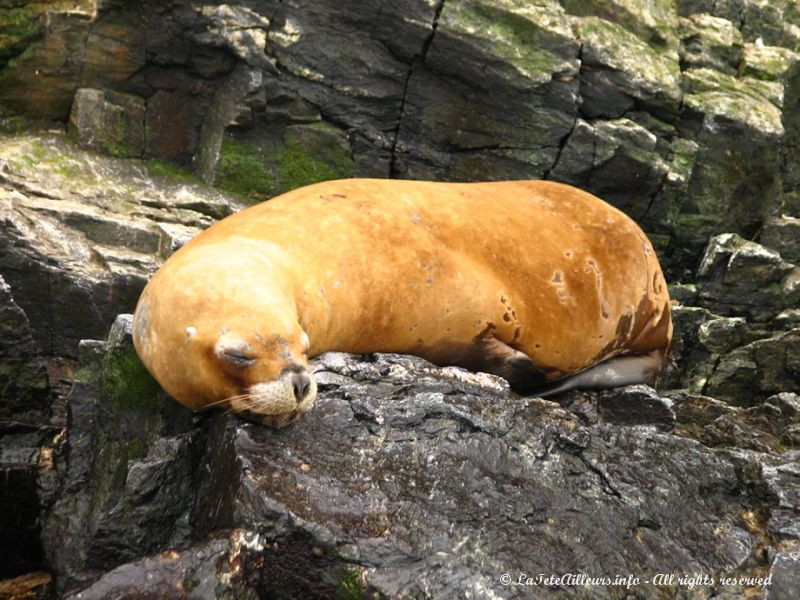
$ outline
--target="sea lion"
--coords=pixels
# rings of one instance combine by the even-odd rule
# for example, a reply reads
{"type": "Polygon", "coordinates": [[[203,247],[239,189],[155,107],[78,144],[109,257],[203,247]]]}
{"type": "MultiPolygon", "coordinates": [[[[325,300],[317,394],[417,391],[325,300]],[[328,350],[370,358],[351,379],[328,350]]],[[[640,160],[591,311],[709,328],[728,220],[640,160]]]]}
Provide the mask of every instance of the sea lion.
{"type": "Polygon", "coordinates": [[[285,425],[307,410],[316,398],[316,384],[308,369],[308,358],[332,350],[354,353],[387,352],[416,354],[439,365],[453,365],[502,375],[520,393],[551,393],[575,387],[611,387],[647,381],[658,373],[672,335],[668,290],[656,256],[645,234],[629,217],[591,194],[563,184],[544,181],[518,181],[462,184],[391,180],[353,179],[325,182],[298,189],[223,219],[178,250],[151,279],[138,301],[133,324],[134,344],[143,362],[166,391],[183,404],[196,410],[217,405],[276,426],[285,425]]]}

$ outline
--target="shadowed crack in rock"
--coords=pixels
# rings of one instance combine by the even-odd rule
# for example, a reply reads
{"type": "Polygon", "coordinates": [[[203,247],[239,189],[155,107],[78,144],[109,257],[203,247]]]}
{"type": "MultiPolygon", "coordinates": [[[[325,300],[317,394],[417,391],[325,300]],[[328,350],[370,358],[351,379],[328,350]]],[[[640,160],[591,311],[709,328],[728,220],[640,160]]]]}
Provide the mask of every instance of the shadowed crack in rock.
{"type": "Polygon", "coordinates": [[[402,122],[405,112],[407,96],[411,79],[414,72],[420,65],[424,64],[426,57],[437,31],[440,18],[445,4],[445,0],[439,0],[435,10],[430,32],[424,41],[421,51],[412,61],[409,65],[408,71],[404,83],[402,96],[398,113],[397,123],[393,133],[393,139],[390,151],[391,155],[389,170],[389,178],[396,178],[398,175],[396,163],[397,157],[397,146],[402,122]]]}

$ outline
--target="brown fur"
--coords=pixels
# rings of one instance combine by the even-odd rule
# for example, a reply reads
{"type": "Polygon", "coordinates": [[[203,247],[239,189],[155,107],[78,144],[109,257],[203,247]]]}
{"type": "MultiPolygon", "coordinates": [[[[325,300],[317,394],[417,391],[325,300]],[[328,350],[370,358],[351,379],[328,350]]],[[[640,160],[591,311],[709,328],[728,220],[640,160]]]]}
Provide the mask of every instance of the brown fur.
{"type": "Polygon", "coordinates": [[[414,353],[438,364],[454,364],[509,375],[509,361],[519,363],[519,352],[531,359],[520,372],[539,381],[516,383],[521,389],[575,374],[614,356],[666,351],[672,334],[667,287],[651,244],[633,220],[594,196],[567,185],[538,181],[462,184],[356,179],[323,183],[299,189],[222,220],[190,242],[165,263],[143,292],[133,330],[141,358],[170,394],[195,409],[219,401],[258,382],[275,379],[287,365],[307,365],[307,358],[326,351],[414,353]],[[223,329],[247,341],[258,356],[257,364],[244,370],[223,365],[210,349],[223,329]],[[303,330],[311,341],[306,353],[299,343],[303,330]],[[187,327],[197,328],[197,334],[187,346],[187,327]]]}

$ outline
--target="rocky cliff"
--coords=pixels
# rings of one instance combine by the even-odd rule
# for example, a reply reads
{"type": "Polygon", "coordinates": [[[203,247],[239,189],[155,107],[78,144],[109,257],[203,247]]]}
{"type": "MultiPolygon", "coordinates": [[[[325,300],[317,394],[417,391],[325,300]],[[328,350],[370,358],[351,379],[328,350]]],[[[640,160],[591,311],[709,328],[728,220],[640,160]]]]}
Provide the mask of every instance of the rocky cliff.
{"type": "Polygon", "coordinates": [[[0,587],[56,597],[476,597],[650,597],[657,594],[791,598],[800,595],[800,474],[797,470],[800,393],[800,7],[791,0],[562,0],[246,1],[221,5],[179,0],[0,0],[0,462],[5,474],[0,487],[0,578],[32,574],[0,587]],[[265,430],[224,415],[193,417],[163,397],[132,354],[125,320],[147,278],[164,258],[203,228],[250,203],[318,180],[352,176],[471,180],[548,177],[593,191],[633,216],[651,236],[672,285],[676,339],[658,391],[637,387],[605,394],[572,394],[553,402],[513,397],[502,380],[433,367],[408,357],[322,357],[320,404],[305,420],[281,432],[265,430]],[[502,575],[640,576],[635,588],[554,581],[547,587],[503,584],[502,575]],[[714,585],[688,589],[686,582],[644,583],[658,574],[708,574],[714,585]]]}

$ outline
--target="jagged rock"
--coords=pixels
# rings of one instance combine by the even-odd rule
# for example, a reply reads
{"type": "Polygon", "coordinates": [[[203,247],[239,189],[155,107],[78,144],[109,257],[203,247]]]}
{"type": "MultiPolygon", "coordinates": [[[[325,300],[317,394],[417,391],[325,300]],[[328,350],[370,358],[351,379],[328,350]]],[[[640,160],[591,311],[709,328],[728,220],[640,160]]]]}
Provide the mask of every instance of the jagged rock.
{"type": "Polygon", "coordinates": [[[692,137],[700,145],[689,187],[689,199],[680,210],[685,213],[702,215],[710,218],[710,232],[733,231],[749,237],[760,228],[764,221],[776,214],[782,203],[782,190],[780,141],[785,133],[779,104],[783,92],[781,84],[747,79],[739,79],[708,69],[689,69],[682,74],[687,91],[684,101],[684,115],[681,122],[685,135],[692,137]]]}
{"type": "Polygon", "coordinates": [[[456,3],[444,2],[435,32],[409,73],[397,134],[392,174],[415,179],[438,178],[461,180],[489,180],[544,176],[555,164],[560,143],[572,129],[577,114],[578,90],[579,44],[561,7],[555,1],[537,5],[523,5],[507,0],[501,1],[470,0],[456,3]],[[537,114],[537,119],[518,119],[518,114],[537,114]]]}
{"type": "Polygon", "coordinates": [[[69,134],[80,148],[118,157],[142,157],[145,146],[145,101],[135,96],[108,91],[83,88],[77,91],[72,107],[69,123],[69,134]]]}
{"type": "MultiPolygon", "coordinates": [[[[760,527],[741,528],[742,502],[753,512],[780,509],[783,520],[796,513],[796,506],[779,507],[777,498],[794,495],[797,483],[770,470],[787,460],[763,463],[759,453],[715,451],[652,427],[671,428],[672,404],[643,386],[599,394],[599,413],[615,423],[583,422],[551,401],[515,397],[501,378],[451,368],[438,368],[417,357],[378,354],[360,357],[330,352],[312,361],[321,392],[316,407],[288,429],[272,430],[224,414],[197,422],[191,432],[176,435],[141,425],[152,421],[156,406],[109,420],[101,387],[84,387],[73,396],[74,410],[89,411],[74,419],[67,482],[53,514],[73,515],[71,504],[96,507],[93,518],[70,517],[85,524],[77,538],[63,535],[64,528],[49,529],[48,548],[53,564],[63,565],[62,552],[96,561],[88,565],[109,567],[144,549],[143,538],[155,544],[148,559],[118,567],[69,597],[86,599],[149,592],[184,599],[187,581],[199,586],[195,597],[214,597],[212,589],[293,597],[330,597],[343,590],[393,596],[411,593],[426,597],[478,595],[489,589],[501,597],[514,597],[514,587],[504,587],[498,575],[507,572],[559,572],[565,568],[601,572],[700,571],[745,574],[764,561],[760,547],[767,535],[760,527]],[[166,513],[159,519],[133,521],[146,528],[127,536],[129,515],[146,514],[156,505],[147,491],[159,480],[134,476],[150,466],[158,450],[188,437],[197,441],[187,446],[194,467],[169,480],[189,486],[168,495],[198,499],[189,513],[166,513]],[[147,431],[150,453],[127,460],[126,477],[118,477],[106,501],[75,502],[90,489],[106,489],[84,484],[114,469],[90,464],[91,448],[103,447],[114,456],[123,432],[147,431]],[[123,521],[114,539],[89,535],[98,519],[107,523],[112,516],[123,521]],[[625,402],[643,402],[651,407],[632,420],[625,414],[625,402]],[[164,532],[188,528],[199,543],[188,547],[188,537],[168,539],[164,532]],[[118,430],[100,445],[90,442],[111,425],[118,430]],[[635,530],[643,545],[630,545],[630,529],[635,530]],[[767,484],[774,491],[765,497],[755,491],[767,484]],[[702,486],[686,473],[703,472],[702,486]],[[177,543],[177,551],[153,554],[177,543]]],[[[117,327],[113,357],[131,347],[124,327],[117,327]]],[[[785,395],[770,402],[790,412],[797,398],[785,395]]],[[[111,344],[86,343],[84,349],[105,352],[111,344]]],[[[72,571],[75,583],[86,579],[92,572],[72,571]]]]}
{"type": "Polygon", "coordinates": [[[68,400],[68,428],[63,478],[44,525],[43,538],[49,564],[61,577],[60,586],[82,580],[93,573],[188,540],[189,530],[188,520],[193,498],[192,481],[197,434],[191,432],[191,414],[165,395],[140,363],[132,347],[129,314],[116,319],[107,342],[87,341],[81,343],[82,353],[78,378],[68,400]]]}
{"type": "Polygon", "coordinates": [[[158,164],[91,156],[67,143],[62,136],[21,136],[0,142],[4,159],[0,174],[0,270],[14,291],[15,300],[29,318],[33,336],[44,354],[75,357],[79,340],[94,332],[106,331],[118,312],[132,310],[146,281],[171,250],[214,221],[207,214],[219,219],[243,205],[209,188],[203,188],[187,174],[150,175],[148,171],[162,172],[158,164]],[[169,219],[196,226],[192,228],[168,224],[169,219]]]}
{"type": "Polygon", "coordinates": [[[716,354],[724,354],[739,346],[743,345],[749,336],[746,319],[740,317],[710,319],[704,322],[698,327],[698,341],[710,352],[716,354]]]}
{"type": "Polygon", "coordinates": [[[731,21],[707,14],[696,14],[687,19],[682,19],[680,23],[681,47],[680,57],[683,68],[691,68],[704,67],[735,75],[743,58],[742,34],[731,21]]]}
{"type": "Polygon", "coordinates": [[[647,213],[669,170],[668,166],[656,150],[657,138],[652,132],[628,119],[596,122],[593,126],[579,118],[549,176],[554,179],[572,184],[592,192],[612,203],[625,212],[640,218],[647,213]]]}
{"type": "Polygon", "coordinates": [[[784,260],[796,264],[800,264],[800,218],[783,217],[771,219],[766,223],[761,233],[760,243],[766,247],[778,252],[784,260]]]}
{"type": "Polygon", "coordinates": [[[796,50],[800,49],[800,33],[796,25],[800,20],[800,10],[795,2],[788,0],[771,0],[767,2],[755,0],[747,0],[740,3],[742,29],[746,40],[754,42],[760,41],[768,46],[783,46],[796,50]]]}
{"type": "MultiPolygon", "coordinates": [[[[49,382],[46,367],[40,357],[40,350],[31,336],[30,324],[26,315],[14,301],[11,289],[0,274],[0,419],[13,418],[18,420],[26,413],[46,413],[49,409],[49,382]]],[[[0,462],[15,462],[5,459],[0,462]]]]}
{"type": "Polygon", "coordinates": [[[793,329],[800,327],[800,309],[787,309],[778,314],[774,319],[772,323],[776,329],[783,330],[793,329]]]}
{"type": "Polygon", "coordinates": [[[790,69],[797,60],[798,54],[786,48],[753,43],[744,45],[744,50],[742,68],[742,76],[769,81],[784,81],[790,69]]]}
{"type": "Polygon", "coordinates": [[[727,446],[751,449],[760,452],[780,452],[787,448],[800,448],[800,397],[792,393],[782,393],[766,399],[762,404],[743,410],[738,410],[724,414],[704,426],[701,439],[708,446],[727,446]]]}
{"type": "Polygon", "coordinates": [[[234,54],[251,67],[262,68],[275,72],[276,68],[273,63],[268,60],[265,51],[270,23],[268,19],[249,8],[240,6],[231,6],[225,4],[216,6],[204,6],[198,10],[208,22],[206,31],[195,36],[200,45],[224,46],[230,49],[234,54]]]}
{"type": "Polygon", "coordinates": [[[708,380],[704,393],[739,405],[752,406],[767,396],[784,391],[793,392],[800,390],[800,329],[793,329],[736,349],[719,360],[708,380]]]}
{"type": "Polygon", "coordinates": [[[784,598],[792,598],[800,594],[800,552],[782,552],[777,554],[772,564],[770,572],[771,577],[771,585],[766,589],[765,600],[778,600],[784,598]]]}
{"type": "Polygon", "coordinates": [[[674,329],[673,338],[670,349],[670,358],[660,379],[660,385],[667,389],[685,388],[694,392],[698,392],[702,390],[714,366],[714,360],[708,349],[699,342],[699,330],[702,324],[715,318],[715,315],[706,309],[693,306],[678,306],[672,307],[672,318],[674,329]]]}
{"type": "Polygon", "coordinates": [[[84,52],[92,18],[90,12],[73,11],[69,12],[48,12],[42,18],[43,38],[32,43],[25,52],[11,60],[0,73],[0,105],[17,113],[22,113],[35,118],[54,118],[66,121],[79,80],[84,52]],[[31,77],[38,70],[40,75],[31,77]]]}
{"type": "Polygon", "coordinates": [[[40,571],[1,581],[0,582],[0,598],[12,600],[48,600],[52,598],[53,586],[53,581],[51,575],[45,572],[40,571]]]}
{"type": "Polygon", "coordinates": [[[665,121],[673,121],[678,112],[681,95],[678,58],[677,53],[663,48],[656,48],[617,24],[595,17],[590,17],[578,20],[577,31],[582,42],[581,89],[581,113],[590,118],[619,118],[637,105],[665,121]]]}
{"type": "Polygon", "coordinates": [[[783,260],[779,254],[754,242],[747,241],[735,234],[722,234],[710,240],[698,272],[698,303],[721,315],[742,314],[755,321],[769,321],[784,309],[795,307],[800,299],[800,270],[794,265],[783,260]]]}

